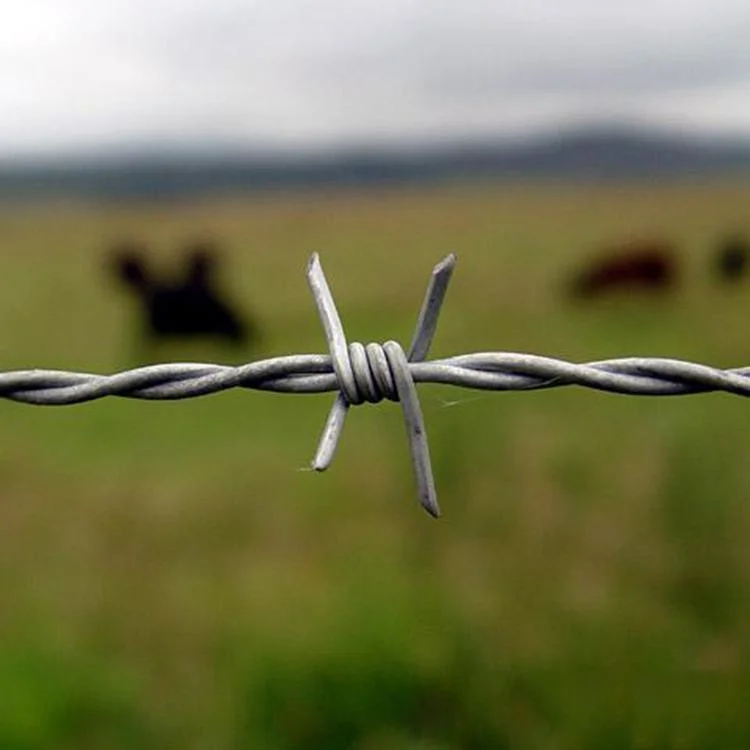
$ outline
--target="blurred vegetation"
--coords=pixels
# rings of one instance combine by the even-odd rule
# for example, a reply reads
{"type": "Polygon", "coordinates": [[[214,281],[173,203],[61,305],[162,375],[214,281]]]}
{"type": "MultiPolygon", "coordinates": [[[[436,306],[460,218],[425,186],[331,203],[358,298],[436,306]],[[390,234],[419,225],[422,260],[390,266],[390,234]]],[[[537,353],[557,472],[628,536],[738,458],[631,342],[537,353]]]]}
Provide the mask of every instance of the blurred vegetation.
{"type": "MultiPolygon", "coordinates": [[[[420,386],[443,515],[436,523],[418,507],[398,406],[361,407],[352,413],[330,472],[312,476],[306,469],[332,397],[233,392],[174,404],[109,399],[74,407],[46,409],[0,402],[0,574],[4,583],[0,628],[0,748],[168,747],[441,749],[738,748],[750,746],[750,545],[750,435],[743,401],[723,393],[673,399],[630,398],[571,388],[539,393],[492,394],[420,386]]],[[[685,358],[726,367],[750,364],[750,339],[744,325],[750,304],[750,279],[733,290],[720,287],[708,274],[712,250],[727,231],[750,232],[749,184],[721,182],[689,185],[523,186],[482,185],[361,193],[321,193],[150,206],[53,206],[2,210],[0,337],[3,369],[46,367],[111,372],[140,362],[133,302],[105,276],[107,246],[123,235],[151,242],[154,262],[168,266],[184,240],[211,231],[226,247],[224,278],[232,297],[259,317],[267,346],[245,357],[324,350],[324,340],[303,275],[309,253],[320,250],[347,332],[353,340],[409,340],[431,265],[454,248],[460,258],[433,349],[434,356],[485,350],[525,351],[582,361],[635,354],[685,358]],[[621,298],[575,306],[561,292],[567,275],[601,245],[639,235],[672,237],[683,249],[684,275],[678,293],[664,298],[621,298]]],[[[211,346],[168,346],[150,354],[154,360],[230,360],[236,355],[211,346]]]]}

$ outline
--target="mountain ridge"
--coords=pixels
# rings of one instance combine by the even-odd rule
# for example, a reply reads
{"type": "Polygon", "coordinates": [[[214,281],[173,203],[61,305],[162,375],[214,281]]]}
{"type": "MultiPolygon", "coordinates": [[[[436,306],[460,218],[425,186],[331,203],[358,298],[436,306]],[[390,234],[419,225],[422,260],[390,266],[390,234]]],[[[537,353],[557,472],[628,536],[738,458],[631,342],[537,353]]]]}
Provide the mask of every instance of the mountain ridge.
{"type": "Polygon", "coordinates": [[[518,179],[587,179],[591,180],[646,179],[750,174],[750,139],[713,139],[659,131],[616,128],[584,128],[550,134],[511,143],[498,140],[430,144],[419,148],[366,146],[320,152],[241,151],[220,147],[203,149],[144,147],[121,153],[25,160],[0,159],[0,198],[77,197],[106,200],[175,198],[209,193],[244,192],[286,187],[357,186],[427,182],[477,178],[518,179]]]}

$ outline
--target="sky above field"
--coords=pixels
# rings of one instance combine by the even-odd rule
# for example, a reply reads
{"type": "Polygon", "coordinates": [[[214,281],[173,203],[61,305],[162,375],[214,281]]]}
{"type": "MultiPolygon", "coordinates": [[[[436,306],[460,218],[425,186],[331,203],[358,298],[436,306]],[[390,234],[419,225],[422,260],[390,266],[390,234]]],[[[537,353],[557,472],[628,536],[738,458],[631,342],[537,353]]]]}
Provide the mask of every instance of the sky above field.
{"type": "Polygon", "coordinates": [[[365,143],[424,143],[442,139],[525,135],[587,121],[652,123],[694,132],[750,136],[750,4],[745,0],[634,0],[619,4],[590,0],[26,0],[5,6],[0,31],[0,149],[1,156],[104,149],[125,144],[184,146],[206,142],[289,148],[334,148],[365,143]]]}

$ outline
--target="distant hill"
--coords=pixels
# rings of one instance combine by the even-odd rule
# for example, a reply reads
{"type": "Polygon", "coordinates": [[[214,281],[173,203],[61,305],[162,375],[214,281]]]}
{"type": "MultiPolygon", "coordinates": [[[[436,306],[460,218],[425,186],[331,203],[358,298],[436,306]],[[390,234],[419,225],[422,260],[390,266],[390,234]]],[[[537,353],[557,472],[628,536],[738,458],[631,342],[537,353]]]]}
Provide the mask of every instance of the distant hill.
{"type": "Polygon", "coordinates": [[[60,197],[79,197],[97,200],[139,200],[170,199],[194,195],[327,185],[359,186],[440,181],[475,178],[590,179],[653,179],[726,174],[750,174],[750,142],[700,139],[654,132],[598,128],[565,133],[513,144],[493,143],[449,144],[411,151],[403,149],[364,149],[322,155],[302,154],[298,156],[217,152],[160,154],[157,149],[116,156],[84,159],[77,163],[70,161],[0,164],[0,200],[60,197]]]}

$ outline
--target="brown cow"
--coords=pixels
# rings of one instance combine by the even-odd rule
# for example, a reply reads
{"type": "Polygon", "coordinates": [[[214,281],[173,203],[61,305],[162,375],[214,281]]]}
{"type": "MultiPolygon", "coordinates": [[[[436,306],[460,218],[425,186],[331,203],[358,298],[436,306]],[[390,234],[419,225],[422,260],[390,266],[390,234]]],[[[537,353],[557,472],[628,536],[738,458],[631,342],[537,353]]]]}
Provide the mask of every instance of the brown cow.
{"type": "Polygon", "coordinates": [[[590,262],[575,275],[570,285],[570,292],[574,298],[590,298],[604,295],[617,291],[640,291],[663,292],[675,287],[678,274],[675,248],[671,243],[660,240],[632,241],[620,246],[611,247],[596,259],[590,262]]]}

